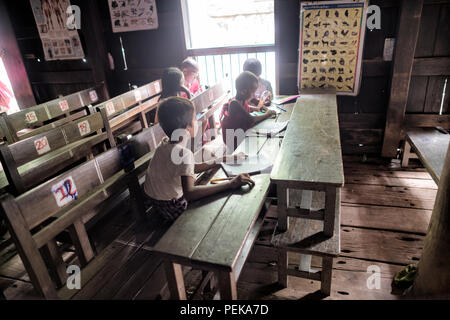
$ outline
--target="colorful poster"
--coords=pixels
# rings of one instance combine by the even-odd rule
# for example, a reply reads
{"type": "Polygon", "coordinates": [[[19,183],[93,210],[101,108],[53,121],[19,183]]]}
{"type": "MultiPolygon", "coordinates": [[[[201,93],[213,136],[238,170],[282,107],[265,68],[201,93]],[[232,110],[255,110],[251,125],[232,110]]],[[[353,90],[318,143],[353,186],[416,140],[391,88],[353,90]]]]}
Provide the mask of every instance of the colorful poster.
{"type": "Polygon", "coordinates": [[[145,30],[158,29],[158,20],[156,4],[155,0],[109,0],[109,4],[113,33],[145,30]]]}
{"type": "Polygon", "coordinates": [[[355,1],[311,2],[302,2],[301,6],[300,25],[299,76],[299,90],[314,89],[335,89],[338,95],[357,95],[360,87],[361,68],[366,19],[365,13],[367,4],[365,0],[357,0],[355,1]]]}
{"type": "Polygon", "coordinates": [[[30,0],[31,5],[37,26],[43,46],[43,50],[45,55],[45,60],[49,61],[54,60],[58,60],[81,59],[85,57],[77,29],[70,30],[66,24],[68,17],[66,12],[69,6],[71,5],[69,0],[30,0]]]}

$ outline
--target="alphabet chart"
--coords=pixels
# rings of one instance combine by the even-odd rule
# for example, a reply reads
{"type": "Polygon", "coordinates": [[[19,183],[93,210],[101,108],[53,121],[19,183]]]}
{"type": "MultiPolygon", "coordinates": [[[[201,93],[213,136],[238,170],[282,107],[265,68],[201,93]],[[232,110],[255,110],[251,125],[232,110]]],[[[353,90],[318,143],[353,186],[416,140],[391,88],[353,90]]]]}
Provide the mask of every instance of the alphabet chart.
{"type": "Polygon", "coordinates": [[[312,2],[301,2],[300,29],[299,70],[299,90],[312,89],[336,89],[336,93],[342,95],[357,95],[359,91],[361,72],[362,55],[366,21],[366,0],[358,0],[354,1],[312,2]]]}

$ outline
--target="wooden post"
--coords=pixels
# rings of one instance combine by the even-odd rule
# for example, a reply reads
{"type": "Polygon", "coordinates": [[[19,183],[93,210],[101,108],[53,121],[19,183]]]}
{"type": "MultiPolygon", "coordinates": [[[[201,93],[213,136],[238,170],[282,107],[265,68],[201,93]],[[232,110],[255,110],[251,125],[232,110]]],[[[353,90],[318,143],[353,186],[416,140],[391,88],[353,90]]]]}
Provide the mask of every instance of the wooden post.
{"type": "Polygon", "coordinates": [[[416,296],[420,296],[429,298],[434,297],[450,297],[450,146],[447,153],[442,174],[439,183],[439,187],[432,215],[428,229],[421,258],[418,265],[418,273],[414,282],[411,293],[416,296]]]}
{"type": "Polygon", "coordinates": [[[16,98],[20,109],[23,109],[37,104],[36,103],[34,96],[28,77],[23,61],[22,56],[17,43],[16,37],[11,24],[6,6],[6,1],[0,0],[0,57],[2,58],[16,98]]]}
{"type": "Polygon", "coordinates": [[[403,127],[412,71],[416,46],[419,33],[422,9],[424,0],[403,0],[402,2],[399,26],[397,36],[390,97],[387,113],[385,132],[382,152],[382,156],[392,158],[396,157],[403,127]]]}
{"type": "Polygon", "coordinates": [[[169,261],[165,261],[164,263],[166,276],[172,300],[186,300],[186,294],[183,276],[182,265],[174,263],[169,261]]]}

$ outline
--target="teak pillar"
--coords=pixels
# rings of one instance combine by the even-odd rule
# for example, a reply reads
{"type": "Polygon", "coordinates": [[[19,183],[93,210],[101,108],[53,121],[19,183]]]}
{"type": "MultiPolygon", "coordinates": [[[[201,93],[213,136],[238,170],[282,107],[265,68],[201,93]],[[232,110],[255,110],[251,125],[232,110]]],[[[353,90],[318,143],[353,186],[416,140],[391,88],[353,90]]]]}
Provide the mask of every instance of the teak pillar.
{"type": "Polygon", "coordinates": [[[420,261],[418,265],[418,273],[414,282],[411,293],[415,296],[426,297],[450,297],[450,146],[447,153],[442,174],[440,178],[438,191],[431,219],[425,240],[424,247],[420,261]]]}
{"type": "Polygon", "coordinates": [[[403,127],[413,65],[416,45],[418,40],[422,10],[424,0],[402,0],[400,19],[397,36],[392,78],[389,103],[388,107],[382,152],[382,156],[392,158],[396,157],[403,127]]]}

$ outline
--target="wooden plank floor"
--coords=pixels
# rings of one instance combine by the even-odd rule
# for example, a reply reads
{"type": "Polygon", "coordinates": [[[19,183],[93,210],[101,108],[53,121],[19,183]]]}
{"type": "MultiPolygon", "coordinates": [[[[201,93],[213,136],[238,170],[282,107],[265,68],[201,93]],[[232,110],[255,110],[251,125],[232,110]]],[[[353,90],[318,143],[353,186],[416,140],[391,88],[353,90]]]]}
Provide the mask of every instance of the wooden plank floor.
{"type": "MultiPolygon", "coordinates": [[[[404,266],[419,261],[437,187],[424,169],[401,169],[374,158],[362,164],[359,157],[344,157],[344,165],[346,184],[342,194],[341,238],[341,256],[335,260],[331,296],[325,299],[400,299],[399,293],[392,289],[391,284],[394,274],[404,266]],[[377,266],[381,272],[380,289],[367,289],[367,279],[371,274],[367,272],[368,266],[377,266]]],[[[97,251],[101,253],[99,261],[107,261],[99,268],[95,269],[87,280],[83,281],[83,289],[71,298],[75,299],[167,299],[168,295],[163,268],[160,261],[148,249],[161,235],[161,229],[155,230],[149,225],[136,225],[127,210],[129,203],[124,203],[92,228],[89,233],[97,251]]],[[[282,289],[277,285],[276,260],[276,251],[270,244],[271,233],[276,222],[276,209],[273,205],[268,213],[262,230],[245,266],[238,284],[238,295],[240,299],[323,299],[319,292],[320,282],[290,277],[290,287],[282,289]]],[[[0,287],[7,299],[37,299],[29,278],[13,246],[5,242],[0,245],[0,287]]],[[[185,277],[188,296],[195,299],[211,298],[212,293],[201,294],[197,292],[202,280],[202,272],[185,268],[185,277]]],[[[64,255],[68,265],[75,262],[70,246],[64,255]]],[[[312,263],[314,268],[320,269],[320,260],[313,258],[312,263]]],[[[298,255],[291,255],[290,264],[298,263],[298,255]]]]}

